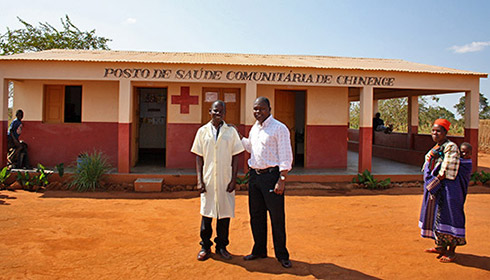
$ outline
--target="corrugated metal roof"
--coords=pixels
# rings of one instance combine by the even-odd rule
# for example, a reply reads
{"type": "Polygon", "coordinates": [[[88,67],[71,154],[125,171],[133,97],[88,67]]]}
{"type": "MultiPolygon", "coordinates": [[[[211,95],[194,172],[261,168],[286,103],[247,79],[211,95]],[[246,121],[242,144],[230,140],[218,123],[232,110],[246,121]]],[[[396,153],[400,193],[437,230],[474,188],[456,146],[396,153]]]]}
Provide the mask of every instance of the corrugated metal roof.
{"type": "Polygon", "coordinates": [[[188,64],[225,65],[282,67],[297,68],[341,69],[350,70],[390,71],[420,73],[472,75],[483,77],[488,77],[487,73],[474,72],[417,63],[396,59],[357,58],[325,56],[295,55],[270,55],[248,54],[214,53],[194,53],[154,52],[126,51],[102,50],[49,50],[45,51],[18,54],[7,56],[0,56],[0,60],[19,61],[65,61],[88,62],[112,62],[145,63],[188,64]]]}

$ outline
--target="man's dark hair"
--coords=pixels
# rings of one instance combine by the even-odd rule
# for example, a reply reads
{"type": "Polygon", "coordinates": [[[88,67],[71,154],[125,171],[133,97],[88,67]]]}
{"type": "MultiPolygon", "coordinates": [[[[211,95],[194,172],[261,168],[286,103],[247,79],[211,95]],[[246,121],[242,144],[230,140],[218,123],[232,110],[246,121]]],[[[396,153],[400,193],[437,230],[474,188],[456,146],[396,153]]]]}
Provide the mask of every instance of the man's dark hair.
{"type": "Polygon", "coordinates": [[[226,112],[226,105],[224,101],[220,100],[216,100],[215,103],[214,101],[211,107],[213,107],[218,104],[219,104],[223,106],[223,111],[226,112]]]}
{"type": "Polygon", "coordinates": [[[255,102],[265,103],[268,107],[269,108],[271,108],[269,99],[265,97],[261,96],[262,97],[258,97],[255,102]]]}

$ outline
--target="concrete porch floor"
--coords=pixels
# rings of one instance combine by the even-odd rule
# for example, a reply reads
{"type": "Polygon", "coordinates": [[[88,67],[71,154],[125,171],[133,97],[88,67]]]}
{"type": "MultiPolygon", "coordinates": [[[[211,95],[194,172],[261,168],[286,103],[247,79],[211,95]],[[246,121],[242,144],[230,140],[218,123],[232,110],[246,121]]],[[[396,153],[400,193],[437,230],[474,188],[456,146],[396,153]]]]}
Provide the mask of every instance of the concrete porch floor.
{"type": "MultiPolygon", "coordinates": [[[[358,163],[358,153],[350,151],[348,151],[347,159],[348,157],[347,168],[339,169],[306,169],[302,167],[295,167],[290,173],[288,177],[288,181],[299,182],[346,182],[351,181],[354,176],[358,173],[357,169],[358,163]]],[[[372,162],[372,174],[381,179],[390,178],[394,181],[413,181],[422,179],[421,167],[401,163],[377,157],[373,157],[372,162]]],[[[165,177],[167,183],[173,179],[182,183],[187,182],[195,183],[195,178],[196,174],[195,169],[170,169],[154,164],[142,164],[131,168],[131,173],[123,175],[137,178],[146,177],[165,177]]],[[[117,173],[112,175],[117,177],[117,173]]]]}

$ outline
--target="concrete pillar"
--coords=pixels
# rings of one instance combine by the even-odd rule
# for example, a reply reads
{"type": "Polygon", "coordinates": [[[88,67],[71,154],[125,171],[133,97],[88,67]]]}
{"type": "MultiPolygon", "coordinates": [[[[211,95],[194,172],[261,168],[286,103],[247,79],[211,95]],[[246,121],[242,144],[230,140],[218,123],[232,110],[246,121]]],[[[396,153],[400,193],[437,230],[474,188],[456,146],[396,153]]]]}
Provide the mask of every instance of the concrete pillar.
{"type": "MultiPolygon", "coordinates": [[[[253,105],[257,97],[257,84],[252,82],[247,82],[245,88],[244,107],[244,119],[243,126],[239,128],[240,132],[246,137],[248,137],[249,132],[256,120],[253,114],[253,105]]],[[[239,167],[245,174],[248,170],[248,159],[250,158],[250,154],[246,152],[243,153],[243,158],[240,158],[241,165],[239,167]],[[243,170],[242,168],[243,165],[243,170]]]]}
{"type": "MultiPolygon", "coordinates": [[[[1,134],[5,136],[8,129],[8,80],[0,76],[0,130],[5,134],[1,134]]],[[[6,164],[6,157],[8,149],[7,146],[7,137],[3,136],[0,141],[0,150],[1,154],[0,157],[0,167],[3,168],[6,164]]]]}
{"type": "Polygon", "coordinates": [[[131,128],[133,105],[133,94],[130,80],[119,80],[119,100],[118,104],[119,108],[118,115],[118,173],[129,173],[131,164],[131,128]]]}
{"type": "Polygon", "coordinates": [[[419,109],[418,96],[409,96],[408,99],[408,116],[407,120],[408,134],[408,140],[407,138],[409,150],[410,149],[414,149],[415,141],[415,137],[418,133],[418,127],[419,119],[418,121],[419,113],[419,109]]]}
{"type": "Polygon", "coordinates": [[[474,88],[469,91],[465,92],[465,142],[469,142],[473,147],[472,156],[473,168],[473,172],[477,170],[478,162],[478,143],[479,113],[479,81],[478,83],[474,88]]]}
{"type": "Polygon", "coordinates": [[[359,137],[359,152],[358,171],[362,172],[367,169],[367,170],[371,171],[372,167],[372,142],[373,130],[372,126],[373,106],[373,87],[362,87],[360,93],[360,114],[359,137]]]}
{"type": "Polygon", "coordinates": [[[255,118],[253,114],[253,105],[257,97],[257,84],[255,83],[247,83],[246,86],[245,90],[245,94],[244,117],[245,115],[244,124],[247,126],[251,126],[256,122],[255,118]]]}

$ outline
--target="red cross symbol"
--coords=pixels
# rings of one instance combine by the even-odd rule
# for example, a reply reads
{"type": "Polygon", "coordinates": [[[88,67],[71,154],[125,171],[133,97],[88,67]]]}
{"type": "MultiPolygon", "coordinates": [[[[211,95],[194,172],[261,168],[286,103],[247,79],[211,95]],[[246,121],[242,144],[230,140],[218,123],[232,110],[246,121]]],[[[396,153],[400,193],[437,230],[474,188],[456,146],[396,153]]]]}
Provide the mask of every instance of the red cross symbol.
{"type": "Polygon", "coordinates": [[[181,87],[181,95],[172,95],[171,102],[173,104],[180,104],[180,113],[183,114],[189,114],[190,105],[197,105],[199,97],[197,96],[191,96],[190,93],[190,88],[188,87],[181,87]]]}

